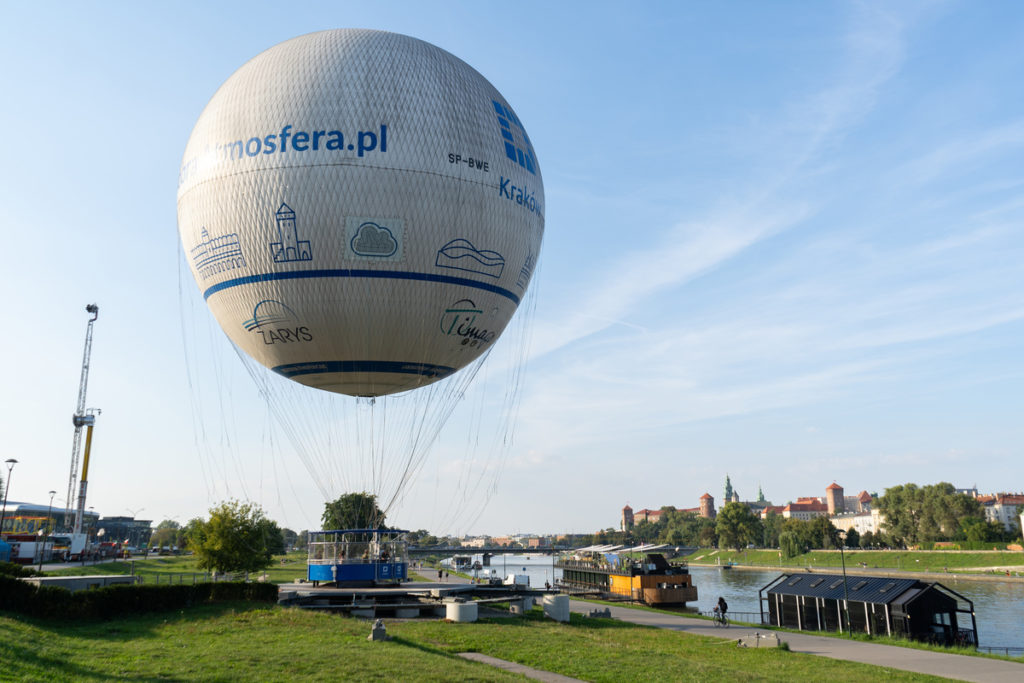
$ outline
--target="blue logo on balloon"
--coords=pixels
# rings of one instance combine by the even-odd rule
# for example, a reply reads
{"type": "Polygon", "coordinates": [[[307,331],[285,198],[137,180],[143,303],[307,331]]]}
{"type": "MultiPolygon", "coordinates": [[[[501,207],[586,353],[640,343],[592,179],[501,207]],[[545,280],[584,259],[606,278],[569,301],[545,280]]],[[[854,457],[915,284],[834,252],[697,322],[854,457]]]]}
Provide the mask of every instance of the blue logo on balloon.
{"type": "Polygon", "coordinates": [[[536,175],[537,162],[532,145],[518,117],[507,107],[495,100],[491,100],[495,110],[503,139],[506,156],[532,174],[536,175]]]}

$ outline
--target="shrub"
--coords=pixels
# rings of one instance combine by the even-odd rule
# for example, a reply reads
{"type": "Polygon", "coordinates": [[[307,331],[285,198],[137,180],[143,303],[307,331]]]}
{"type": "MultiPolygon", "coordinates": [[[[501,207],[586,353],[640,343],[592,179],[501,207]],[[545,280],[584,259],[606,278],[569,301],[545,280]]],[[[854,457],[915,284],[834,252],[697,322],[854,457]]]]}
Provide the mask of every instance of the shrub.
{"type": "Polygon", "coordinates": [[[0,576],[0,609],[41,618],[111,619],[122,615],[175,610],[201,603],[233,601],[277,602],[277,586],[270,584],[237,582],[188,585],[153,586],[121,584],[71,593],[63,588],[45,586],[39,587],[17,579],[0,576]]]}
{"type": "Polygon", "coordinates": [[[0,576],[23,577],[40,575],[40,573],[29,567],[24,567],[18,564],[11,562],[0,562],[0,576]]]}

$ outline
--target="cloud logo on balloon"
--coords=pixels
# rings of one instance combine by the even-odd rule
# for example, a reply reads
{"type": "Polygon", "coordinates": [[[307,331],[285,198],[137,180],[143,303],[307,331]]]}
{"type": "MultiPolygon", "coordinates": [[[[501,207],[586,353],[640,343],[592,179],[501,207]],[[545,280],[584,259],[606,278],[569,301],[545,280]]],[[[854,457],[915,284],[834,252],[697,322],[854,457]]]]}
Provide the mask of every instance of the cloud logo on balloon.
{"type": "Polygon", "coordinates": [[[398,249],[398,241],[389,229],[370,221],[361,224],[350,242],[351,250],[358,256],[386,258],[395,255],[398,249]]]}

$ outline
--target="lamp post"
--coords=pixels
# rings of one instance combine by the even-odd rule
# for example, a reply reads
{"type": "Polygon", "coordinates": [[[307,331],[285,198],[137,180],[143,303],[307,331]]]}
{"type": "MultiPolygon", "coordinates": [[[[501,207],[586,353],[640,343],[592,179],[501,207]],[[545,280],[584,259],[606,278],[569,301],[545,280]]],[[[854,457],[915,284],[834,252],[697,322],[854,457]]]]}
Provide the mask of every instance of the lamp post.
{"type": "Polygon", "coordinates": [[[848,636],[852,638],[852,630],[850,622],[848,602],[848,584],[845,563],[844,549],[846,536],[846,531],[840,530],[838,534],[840,541],[840,548],[844,589],[844,613],[846,621],[846,625],[848,636]]]}
{"type": "Polygon", "coordinates": [[[129,527],[129,534],[133,541],[132,545],[136,546],[140,545],[139,531],[135,524],[137,516],[139,513],[145,510],[145,507],[136,509],[124,508],[131,513],[132,523],[131,527],[129,527]]]}
{"type": "Polygon", "coordinates": [[[5,461],[7,467],[8,475],[5,483],[4,496],[2,510],[0,513],[0,538],[2,538],[4,524],[6,515],[6,505],[10,486],[11,472],[14,465],[18,463],[18,459],[10,458],[5,461]]]}
{"type": "MultiPolygon", "coordinates": [[[[47,537],[51,536],[50,531],[52,504],[56,491],[52,490],[48,492],[50,497],[47,516],[47,524],[46,529],[47,533],[47,537]]],[[[42,572],[43,555],[45,551],[45,540],[40,550],[40,556],[38,570],[42,572]]],[[[52,558],[52,552],[51,554],[51,560],[52,558]]]]}

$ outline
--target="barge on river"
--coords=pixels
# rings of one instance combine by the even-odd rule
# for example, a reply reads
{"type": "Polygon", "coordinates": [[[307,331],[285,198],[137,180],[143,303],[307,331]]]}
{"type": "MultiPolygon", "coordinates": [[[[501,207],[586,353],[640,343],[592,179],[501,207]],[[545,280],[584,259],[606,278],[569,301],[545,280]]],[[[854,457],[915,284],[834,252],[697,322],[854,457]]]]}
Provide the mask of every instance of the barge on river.
{"type": "Polygon", "coordinates": [[[557,583],[557,587],[566,592],[596,592],[608,597],[635,601],[650,605],[665,606],[670,605],[679,606],[698,600],[697,591],[685,562],[670,563],[663,552],[665,545],[643,545],[629,548],[619,545],[602,545],[583,548],[562,555],[554,565],[562,570],[562,577],[557,583]]]}

